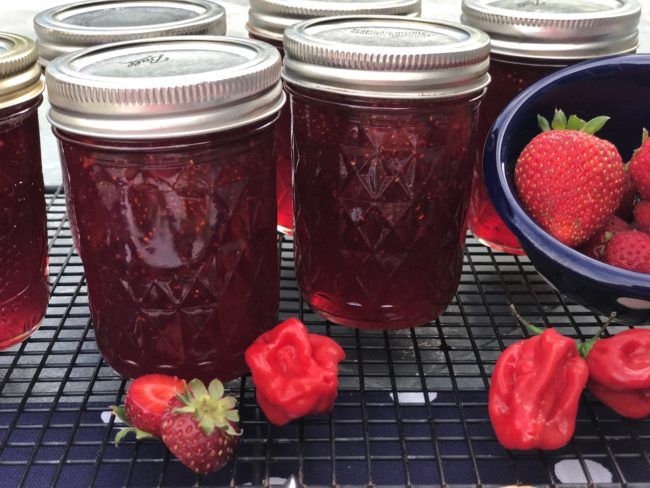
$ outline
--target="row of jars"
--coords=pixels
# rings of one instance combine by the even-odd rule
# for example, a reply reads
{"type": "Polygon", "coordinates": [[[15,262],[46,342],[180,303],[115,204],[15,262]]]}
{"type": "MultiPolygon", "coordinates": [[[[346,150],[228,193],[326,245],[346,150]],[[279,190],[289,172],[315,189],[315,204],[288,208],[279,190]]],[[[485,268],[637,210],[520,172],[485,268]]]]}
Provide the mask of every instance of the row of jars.
{"type": "MultiPolygon", "coordinates": [[[[59,7],[39,14],[35,20],[51,109],[47,113],[60,146],[69,219],[74,241],[84,266],[97,345],[106,361],[126,378],[152,372],[227,380],[244,374],[243,351],[257,336],[277,323],[279,295],[276,229],[293,234],[298,285],[312,309],[337,324],[368,329],[396,329],[421,325],[438,317],[451,301],[460,281],[467,223],[477,237],[495,248],[518,253],[518,244],[497,217],[486,196],[478,153],[497,114],[518,92],[551,71],[586,58],[636,51],[640,8],[636,0],[464,0],[462,23],[417,18],[420,0],[346,2],[251,0],[248,38],[225,37],[225,12],[206,0],[114,2],[100,0],[59,7]]],[[[4,261],[0,278],[0,349],[27,338],[42,321],[48,301],[47,248],[37,113],[44,87],[35,43],[18,35],[0,34],[0,254],[4,261]]]]}

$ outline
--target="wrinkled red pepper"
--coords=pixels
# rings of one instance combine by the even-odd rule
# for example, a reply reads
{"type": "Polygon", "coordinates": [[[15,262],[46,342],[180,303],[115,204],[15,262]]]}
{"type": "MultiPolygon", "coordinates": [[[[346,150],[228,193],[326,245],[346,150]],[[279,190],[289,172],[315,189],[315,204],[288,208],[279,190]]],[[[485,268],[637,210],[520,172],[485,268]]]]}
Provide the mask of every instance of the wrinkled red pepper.
{"type": "Polygon", "coordinates": [[[263,334],[246,350],[245,359],[252,372],[252,378],[256,388],[256,397],[259,405],[270,422],[276,425],[283,425],[295,419],[309,415],[316,415],[330,412],[337,396],[338,384],[338,363],[346,357],[343,350],[332,338],[308,333],[306,327],[298,320],[293,318],[285,321],[270,331],[263,334]]]}
{"type": "Polygon", "coordinates": [[[625,417],[636,419],[644,418],[650,415],[650,329],[630,329],[608,338],[597,341],[588,354],[586,359],[589,369],[588,389],[603,403],[625,417]]]}
{"type": "Polygon", "coordinates": [[[492,424],[499,441],[505,448],[524,450],[537,448],[551,450],[564,446],[571,438],[574,432],[579,399],[588,379],[588,368],[586,362],[580,355],[575,341],[549,328],[537,335],[517,342],[508,347],[498,359],[493,373],[489,395],[488,409],[492,424]]]}

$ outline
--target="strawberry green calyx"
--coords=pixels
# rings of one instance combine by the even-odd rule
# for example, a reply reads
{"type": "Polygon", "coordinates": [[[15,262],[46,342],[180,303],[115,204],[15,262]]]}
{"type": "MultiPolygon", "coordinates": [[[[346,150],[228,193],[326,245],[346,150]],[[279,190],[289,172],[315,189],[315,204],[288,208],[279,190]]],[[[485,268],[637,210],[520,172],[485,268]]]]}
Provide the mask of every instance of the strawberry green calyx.
{"type": "Polygon", "coordinates": [[[123,428],[116,434],[114,442],[116,447],[128,433],[134,433],[137,440],[152,439],[158,439],[157,437],[150,433],[137,428],[131,425],[131,423],[126,414],[124,407],[120,406],[112,406],[111,409],[116,418],[128,425],[128,427],[123,428]]]}
{"type": "Polygon", "coordinates": [[[185,388],[183,394],[176,394],[184,406],[174,409],[174,414],[183,414],[188,413],[193,414],[196,421],[203,432],[209,436],[217,428],[221,429],[230,435],[236,436],[241,435],[241,431],[236,431],[233,425],[239,423],[239,414],[236,408],[236,398],[229,396],[224,396],[224,386],[219,380],[212,380],[207,388],[199,379],[193,379],[185,388]]]}
{"type": "Polygon", "coordinates": [[[568,119],[563,111],[556,109],[552,120],[550,124],[546,118],[540,115],[537,116],[538,124],[542,132],[546,132],[550,130],[574,130],[593,135],[601,129],[610,118],[606,116],[599,116],[587,121],[584,120],[575,115],[571,115],[568,119]]]}
{"type": "MultiPolygon", "coordinates": [[[[642,130],[642,138],[640,146],[633,151],[633,153],[632,157],[634,157],[641,149],[647,140],[649,136],[648,130],[644,127],[642,130]]],[[[629,165],[629,161],[626,165],[626,170],[628,170],[629,165]]]]}

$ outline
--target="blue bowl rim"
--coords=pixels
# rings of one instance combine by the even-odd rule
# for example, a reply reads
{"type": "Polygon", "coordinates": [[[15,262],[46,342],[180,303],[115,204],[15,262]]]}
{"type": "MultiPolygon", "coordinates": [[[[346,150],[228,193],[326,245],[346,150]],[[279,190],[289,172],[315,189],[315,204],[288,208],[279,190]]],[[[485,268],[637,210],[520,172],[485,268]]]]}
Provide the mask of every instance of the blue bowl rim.
{"type": "Polygon", "coordinates": [[[504,137],[516,113],[532,103],[539,91],[562,80],[567,81],[575,78],[579,79],[584,71],[623,65],[650,65],[650,55],[634,54],[603,58],[583,62],[563,69],[546,77],[532,85],[517,96],[501,113],[492,126],[483,153],[485,181],[498,181],[499,185],[487,185],[488,193],[499,215],[518,238],[559,265],[589,281],[603,283],[625,289],[630,292],[650,289],[650,275],[618,268],[592,258],[562,243],[542,229],[524,210],[506,175],[506,161],[501,159],[504,146],[504,137]],[[511,212],[513,219],[508,216],[511,212]],[[494,144],[488,143],[495,140],[494,144]]]}

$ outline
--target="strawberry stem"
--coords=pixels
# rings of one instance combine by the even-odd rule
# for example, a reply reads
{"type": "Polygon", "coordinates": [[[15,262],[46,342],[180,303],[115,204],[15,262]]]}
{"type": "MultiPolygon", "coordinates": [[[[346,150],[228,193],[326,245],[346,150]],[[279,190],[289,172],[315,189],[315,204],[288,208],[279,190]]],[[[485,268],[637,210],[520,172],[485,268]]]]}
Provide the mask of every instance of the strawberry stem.
{"type": "Polygon", "coordinates": [[[225,395],[223,384],[218,380],[213,380],[207,388],[204,383],[197,379],[194,379],[185,385],[184,393],[176,395],[183,405],[174,409],[174,414],[192,414],[203,432],[209,436],[217,427],[230,435],[241,435],[242,431],[238,431],[234,428],[239,421],[239,416],[236,406],[237,401],[234,397],[225,395]]]}

